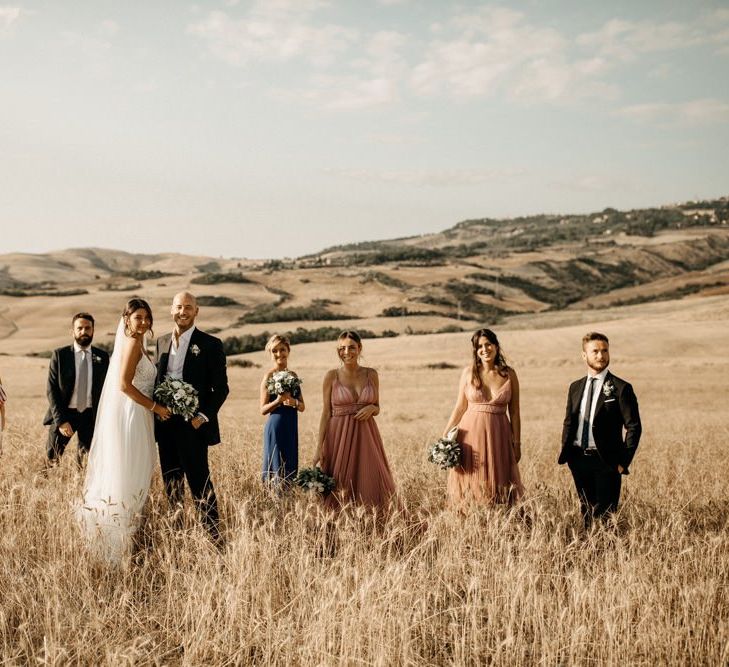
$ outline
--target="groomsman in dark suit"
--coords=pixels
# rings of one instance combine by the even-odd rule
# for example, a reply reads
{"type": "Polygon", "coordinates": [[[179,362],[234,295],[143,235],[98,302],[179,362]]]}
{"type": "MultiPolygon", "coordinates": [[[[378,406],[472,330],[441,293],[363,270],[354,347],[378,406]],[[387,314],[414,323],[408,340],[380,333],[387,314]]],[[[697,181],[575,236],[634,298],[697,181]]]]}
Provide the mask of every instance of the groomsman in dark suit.
{"type": "Polygon", "coordinates": [[[48,466],[56,464],[75,432],[78,436],[77,461],[80,467],[92,443],[97,407],[108,367],[109,357],[105,351],[91,345],[94,333],[94,318],[90,313],[82,312],[73,316],[72,323],[73,344],[54,350],[50,361],[47,388],[49,407],[43,422],[49,428],[46,452],[48,466]]]}
{"type": "Polygon", "coordinates": [[[184,380],[198,390],[199,412],[190,422],[175,414],[165,422],[155,420],[155,429],[165,490],[171,506],[181,506],[184,498],[184,480],[186,479],[202,520],[215,541],[219,540],[217,500],[210,474],[208,459],[208,447],[220,443],[218,413],[229,392],[226,368],[226,359],[221,340],[196,328],[194,323],[199,311],[195,297],[187,292],[181,292],[174,297],[171,309],[174,326],[173,332],[159,338],[157,344],[158,383],[168,376],[184,380]]]}
{"type": "Polygon", "coordinates": [[[586,527],[591,525],[593,518],[604,517],[617,510],[620,495],[622,475],[629,474],[628,469],[638,446],[642,430],[637,400],[631,384],[609,372],[609,340],[604,334],[594,332],[584,335],[582,342],[582,355],[587,367],[587,376],[570,384],[558,464],[568,463],[577,490],[586,527]]]}

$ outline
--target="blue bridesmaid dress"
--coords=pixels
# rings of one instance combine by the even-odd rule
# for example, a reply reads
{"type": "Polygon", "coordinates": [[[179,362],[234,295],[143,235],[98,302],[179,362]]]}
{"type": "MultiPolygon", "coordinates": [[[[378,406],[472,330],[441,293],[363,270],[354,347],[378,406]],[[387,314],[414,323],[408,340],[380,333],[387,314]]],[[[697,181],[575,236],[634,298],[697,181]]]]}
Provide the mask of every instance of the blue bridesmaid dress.
{"type": "MultiPolygon", "coordinates": [[[[292,483],[298,471],[298,409],[281,405],[270,413],[264,427],[263,467],[262,474],[264,482],[278,483],[282,481],[292,483]]],[[[291,396],[299,400],[301,394],[297,392],[291,396]]],[[[276,395],[269,395],[269,401],[273,401],[276,395]]]]}

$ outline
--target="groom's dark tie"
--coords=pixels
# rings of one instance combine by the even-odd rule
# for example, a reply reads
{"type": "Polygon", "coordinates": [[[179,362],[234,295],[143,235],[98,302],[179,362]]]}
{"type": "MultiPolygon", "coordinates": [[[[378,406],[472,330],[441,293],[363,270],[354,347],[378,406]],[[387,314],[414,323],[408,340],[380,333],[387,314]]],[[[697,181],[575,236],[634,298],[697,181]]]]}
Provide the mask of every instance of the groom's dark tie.
{"type": "Polygon", "coordinates": [[[589,384],[582,425],[583,427],[581,437],[581,447],[584,451],[588,448],[589,440],[590,418],[592,407],[594,385],[595,385],[596,378],[593,377],[588,380],[589,384]]]}
{"type": "Polygon", "coordinates": [[[87,403],[88,385],[88,360],[89,352],[82,350],[81,352],[82,358],[79,368],[79,372],[77,392],[77,411],[80,413],[85,411],[89,407],[87,403]]]}

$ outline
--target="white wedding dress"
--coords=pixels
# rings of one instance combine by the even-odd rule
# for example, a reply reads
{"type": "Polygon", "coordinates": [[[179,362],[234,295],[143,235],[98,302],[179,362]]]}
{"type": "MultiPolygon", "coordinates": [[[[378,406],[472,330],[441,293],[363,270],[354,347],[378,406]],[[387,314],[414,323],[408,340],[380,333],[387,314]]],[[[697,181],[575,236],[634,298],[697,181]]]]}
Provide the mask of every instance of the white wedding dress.
{"type": "MultiPolygon", "coordinates": [[[[142,512],[147,499],[156,459],[153,413],[127,396],[120,390],[121,370],[121,357],[124,340],[124,321],[118,327],[115,343],[98,408],[95,429],[88,459],[83,499],[76,509],[76,515],[89,549],[102,559],[112,563],[120,563],[131,546],[133,536],[139,526],[142,512]]],[[[153,362],[143,354],[137,365],[133,381],[134,386],[145,395],[152,397],[156,376],[156,369],[153,362]]]]}

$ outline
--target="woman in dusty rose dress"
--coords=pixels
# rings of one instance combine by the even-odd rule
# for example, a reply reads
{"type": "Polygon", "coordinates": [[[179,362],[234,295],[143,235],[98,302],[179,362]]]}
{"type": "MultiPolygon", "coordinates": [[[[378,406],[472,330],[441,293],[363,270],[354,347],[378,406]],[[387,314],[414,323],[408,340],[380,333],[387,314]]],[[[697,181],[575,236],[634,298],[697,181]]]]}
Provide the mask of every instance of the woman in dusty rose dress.
{"type": "Polygon", "coordinates": [[[447,490],[450,504],[459,509],[470,502],[491,503],[512,503],[523,495],[523,488],[517,464],[521,457],[520,436],[519,385],[515,371],[507,365],[495,333],[489,329],[480,329],[471,338],[473,353],[472,364],[463,370],[459,385],[457,401],[443,435],[458,425],[458,440],[462,447],[461,465],[450,470],[448,475],[447,490]]]}
{"type": "Polygon", "coordinates": [[[326,374],[323,385],[323,405],[315,464],[320,461],[322,470],[336,480],[336,492],[328,495],[325,502],[328,507],[336,509],[350,502],[364,505],[379,510],[387,509],[395,493],[395,486],[386,457],[381,437],[374,418],[379,412],[379,382],[376,370],[361,366],[359,360],[362,350],[361,337],[354,331],[346,331],[339,335],[337,342],[338,355],[342,364],[340,368],[331,370],[326,374]]]}

